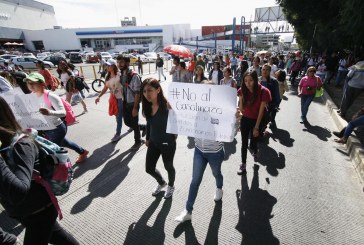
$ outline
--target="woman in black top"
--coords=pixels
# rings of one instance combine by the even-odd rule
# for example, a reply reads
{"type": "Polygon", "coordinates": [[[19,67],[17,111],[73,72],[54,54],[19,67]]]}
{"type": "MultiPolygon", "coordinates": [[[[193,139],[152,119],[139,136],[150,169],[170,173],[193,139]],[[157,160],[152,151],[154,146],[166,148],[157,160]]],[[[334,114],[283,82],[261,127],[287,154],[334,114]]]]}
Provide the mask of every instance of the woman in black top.
{"type": "Polygon", "coordinates": [[[199,66],[196,66],[195,71],[195,75],[193,79],[193,83],[200,83],[205,80],[209,80],[205,77],[204,70],[204,69],[201,65],[197,65],[199,66]]]}
{"type": "Polygon", "coordinates": [[[158,184],[152,193],[153,196],[157,195],[167,184],[156,167],[157,162],[161,154],[166,169],[168,173],[168,180],[169,178],[167,189],[164,195],[166,199],[172,196],[174,191],[175,171],[173,163],[176,147],[176,139],[175,135],[166,133],[167,122],[168,118],[168,104],[163,94],[163,92],[159,82],[153,78],[148,78],[143,81],[142,88],[143,93],[142,100],[142,108],[143,114],[146,118],[147,122],[146,145],[148,148],[146,156],[146,172],[152,176],[157,180],[158,184]]]}
{"type": "Polygon", "coordinates": [[[0,112],[1,110],[0,122],[0,201],[9,216],[19,221],[26,229],[24,239],[24,245],[45,245],[49,243],[56,244],[79,244],[72,235],[65,231],[56,221],[58,213],[51,201],[46,189],[41,185],[32,181],[32,175],[38,155],[39,151],[34,141],[29,137],[23,137],[14,144],[13,148],[11,148],[14,138],[16,138],[23,132],[10,108],[4,99],[0,96],[0,112]]]}

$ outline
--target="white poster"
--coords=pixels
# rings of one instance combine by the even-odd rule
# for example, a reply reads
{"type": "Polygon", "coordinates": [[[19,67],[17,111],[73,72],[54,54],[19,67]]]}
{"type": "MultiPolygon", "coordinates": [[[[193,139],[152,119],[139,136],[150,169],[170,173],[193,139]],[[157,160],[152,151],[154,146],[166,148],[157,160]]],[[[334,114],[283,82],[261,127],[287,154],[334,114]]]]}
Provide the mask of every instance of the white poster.
{"type": "Polygon", "coordinates": [[[43,115],[39,112],[40,106],[38,100],[34,94],[21,94],[15,91],[10,91],[1,95],[7,102],[11,108],[18,122],[23,129],[29,128],[33,128],[37,130],[46,130],[55,129],[54,125],[48,122],[47,117],[43,115]]]}
{"type": "Polygon", "coordinates": [[[164,91],[172,108],[169,113],[167,128],[167,133],[171,133],[180,135],[184,135],[198,138],[226,142],[232,142],[235,135],[235,117],[237,101],[237,89],[227,86],[181,83],[171,82],[168,87],[164,87],[164,91]]]}

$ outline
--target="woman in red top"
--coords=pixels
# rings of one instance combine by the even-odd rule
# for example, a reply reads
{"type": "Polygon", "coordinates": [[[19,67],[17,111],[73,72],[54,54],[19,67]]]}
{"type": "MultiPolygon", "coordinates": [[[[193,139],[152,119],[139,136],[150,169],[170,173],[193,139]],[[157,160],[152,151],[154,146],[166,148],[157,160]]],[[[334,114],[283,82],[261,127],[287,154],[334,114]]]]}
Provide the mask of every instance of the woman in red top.
{"type": "Polygon", "coordinates": [[[250,72],[246,72],[243,76],[243,82],[240,89],[238,90],[239,100],[239,109],[243,115],[241,119],[240,126],[241,135],[242,139],[241,158],[242,160],[238,171],[238,175],[246,174],[246,161],[247,157],[248,141],[249,135],[251,135],[250,144],[250,148],[253,154],[255,162],[257,159],[257,155],[258,151],[257,146],[257,141],[259,134],[259,128],[264,114],[267,110],[266,107],[267,103],[271,101],[271,95],[269,90],[263,86],[258,83],[258,76],[255,70],[250,72]]]}
{"type": "Polygon", "coordinates": [[[308,111],[308,109],[315,95],[315,93],[316,89],[320,89],[322,87],[322,83],[321,79],[317,76],[315,75],[316,69],[313,65],[307,69],[307,75],[301,79],[301,80],[298,87],[298,94],[301,98],[301,122],[299,123],[307,123],[307,118],[306,118],[308,111]]]}
{"type": "Polygon", "coordinates": [[[53,80],[53,77],[49,70],[46,68],[45,67],[43,62],[39,60],[38,62],[37,60],[36,67],[38,68],[38,72],[43,76],[45,80],[46,88],[49,90],[55,91],[56,87],[56,86],[53,80]]]}

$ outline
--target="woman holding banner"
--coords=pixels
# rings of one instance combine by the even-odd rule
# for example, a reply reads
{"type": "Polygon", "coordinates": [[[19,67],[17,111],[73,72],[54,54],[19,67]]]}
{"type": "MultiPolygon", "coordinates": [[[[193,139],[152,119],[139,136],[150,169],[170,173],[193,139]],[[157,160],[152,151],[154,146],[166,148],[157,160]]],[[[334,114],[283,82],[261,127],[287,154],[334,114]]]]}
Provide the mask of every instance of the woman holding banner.
{"type": "Polygon", "coordinates": [[[142,100],[142,111],[147,121],[146,141],[145,143],[148,148],[146,155],[146,172],[157,180],[158,184],[151,194],[154,196],[158,195],[167,184],[160,172],[156,169],[156,165],[159,158],[162,154],[163,163],[168,173],[168,185],[164,197],[166,199],[172,196],[174,191],[175,171],[173,164],[173,161],[176,149],[176,135],[166,133],[168,117],[168,103],[163,94],[163,91],[158,80],[152,78],[148,78],[143,81],[142,88],[143,93],[142,100]]]}
{"type": "Polygon", "coordinates": [[[252,152],[255,161],[257,161],[257,157],[258,151],[257,146],[257,142],[263,117],[267,110],[267,105],[271,100],[271,95],[269,90],[263,86],[258,83],[258,79],[257,72],[255,70],[246,72],[243,76],[241,87],[238,91],[239,99],[239,107],[240,111],[243,115],[241,119],[240,126],[241,135],[242,139],[241,158],[241,163],[237,172],[238,176],[246,173],[246,165],[248,144],[249,134],[250,136],[250,147],[249,147],[252,152]]]}
{"type": "MultiPolygon", "coordinates": [[[[203,175],[208,163],[210,165],[213,175],[216,181],[216,190],[214,198],[215,202],[221,201],[223,196],[223,176],[221,172],[221,166],[224,159],[225,152],[224,149],[224,143],[219,141],[210,140],[195,138],[195,147],[193,161],[193,167],[192,180],[189,189],[188,199],[187,200],[185,210],[183,210],[179,216],[174,219],[178,222],[184,222],[192,219],[192,212],[193,208],[203,176],[203,175]]],[[[201,83],[210,84],[215,84],[211,81],[207,82],[207,79],[201,83]]]]}
{"type": "Polygon", "coordinates": [[[40,74],[35,72],[30,74],[24,79],[27,83],[29,89],[37,96],[39,103],[40,107],[39,112],[43,115],[48,116],[51,122],[57,128],[50,130],[44,130],[43,132],[47,139],[57,144],[71,149],[77,152],[80,156],[76,159],[76,163],[80,163],[86,159],[89,152],[81,147],[75,143],[65,138],[67,131],[67,126],[65,122],[60,118],[66,117],[66,112],[60,97],[55,93],[49,91],[45,89],[45,84],[44,77],[40,74]],[[49,103],[48,105],[47,100],[49,103]]]}

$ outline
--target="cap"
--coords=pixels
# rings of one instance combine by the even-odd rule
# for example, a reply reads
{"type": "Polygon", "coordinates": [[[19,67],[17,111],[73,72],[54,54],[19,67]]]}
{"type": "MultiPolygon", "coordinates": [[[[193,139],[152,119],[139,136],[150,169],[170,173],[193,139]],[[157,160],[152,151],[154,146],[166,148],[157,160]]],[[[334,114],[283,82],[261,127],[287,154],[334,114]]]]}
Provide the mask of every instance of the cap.
{"type": "Polygon", "coordinates": [[[28,79],[29,80],[33,82],[41,83],[45,83],[44,77],[40,74],[35,72],[33,73],[31,73],[24,78],[23,80],[25,83],[28,79]]]}
{"type": "Polygon", "coordinates": [[[108,59],[108,62],[107,60],[106,65],[110,66],[114,65],[117,65],[116,61],[113,59],[108,59]]]}

